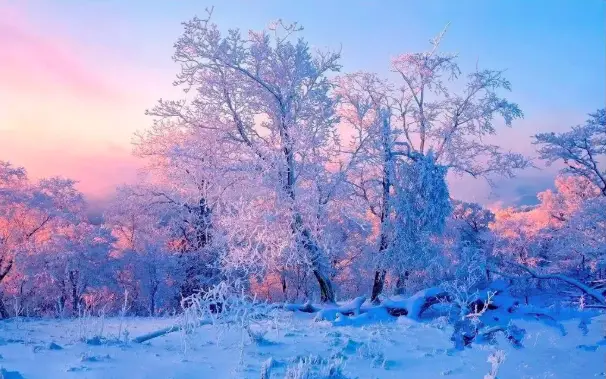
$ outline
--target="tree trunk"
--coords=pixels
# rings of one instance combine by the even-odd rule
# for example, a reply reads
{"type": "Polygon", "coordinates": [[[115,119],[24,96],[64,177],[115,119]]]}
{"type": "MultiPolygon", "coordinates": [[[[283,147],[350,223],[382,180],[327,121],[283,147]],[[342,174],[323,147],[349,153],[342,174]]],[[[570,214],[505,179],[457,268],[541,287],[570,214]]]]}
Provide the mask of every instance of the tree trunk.
{"type": "MultiPolygon", "coordinates": [[[[392,154],[390,142],[391,130],[390,124],[387,117],[383,114],[382,131],[383,166],[382,189],[382,198],[380,220],[380,242],[378,254],[383,253],[388,247],[387,224],[389,218],[390,208],[390,196],[392,172],[392,154]]],[[[371,301],[374,305],[379,303],[378,296],[383,292],[386,273],[386,270],[377,270],[375,273],[371,296],[371,301]]]]}
{"type": "Polygon", "coordinates": [[[321,302],[326,303],[335,303],[335,296],[333,288],[332,283],[329,278],[324,275],[319,271],[314,269],[313,272],[318,282],[320,287],[321,297],[321,302]]]}
{"type": "Polygon", "coordinates": [[[140,336],[135,338],[130,341],[136,343],[143,343],[151,339],[159,337],[167,334],[185,329],[189,331],[188,328],[195,328],[200,327],[206,325],[212,324],[212,321],[209,319],[204,319],[199,321],[194,325],[175,325],[162,329],[140,336]]]}
{"type": "Polygon", "coordinates": [[[61,295],[58,300],[58,308],[59,306],[58,312],[60,317],[63,317],[65,308],[66,298],[64,295],[61,295]]]}
{"type": "MultiPolygon", "coordinates": [[[[376,270],[375,273],[371,296],[371,301],[373,304],[377,304],[380,302],[378,298],[383,291],[386,274],[386,270],[380,270],[382,271],[376,270]]],[[[387,208],[385,206],[381,216],[381,233],[379,250],[379,254],[383,253],[387,248],[388,245],[384,222],[385,222],[387,208]]],[[[388,201],[385,197],[383,201],[388,201]]]]}
{"type": "Polygon", "coordinates": [[[302,247],[308,252],[312,265],[312,269],[320,288],[322,302],[335,302],[334,290],[329,277],[323,273],[323,264],[321,261],[323,257],[323,253],[312,235],[311,231],[304,226],[302,217],[300,213],[296,208],[296,196],[295,192],[296,184],[296,174],[295,169],[296,165],[294,145],[287,120],[287,113],[283,103],[279,103],[281,108],[279,129],[282,145],[282,150],[285,160],[285,172],[279,173],[283,182],[283,190],[292,201],[293,218],[291,226],[292,230],[302,247]]]}
{"type": "Polygon", "coordinates": [[[396,291],[395,291],[397,295],[401,295],[405,293],[405,290],[406,282],[409,276],[409,272],[405,271],[403,275],[399,273],[398,278],[396,284],[396,291]]]}
{"type": "Polygon", "coordinates": [[[329,277],[322,273],[321,269],[318,267],[313,269],[314,276],[315,276],[320,288],[321,296],[321,301],[327,303],[335,303],[336,301],[335,295],[333,287],[332,282],[329,277]]]}
{"type": "MultiPolygon", "coordinates": [[[[299,236],[302,247],[308,252],[312,265],[312,270],[315,277],[319,284],[322,302],[333,303],[335,302],[335,296],[333,286],[331,280],[323,271],[324,265],[322,261],[323,257],[323,253],[308,229],[301,226],[298,229],[299,236]]],[[[297,215],[296,220],[297,224],[301,225],[302,223],[300,215],[297,215]]]]}
{"type": "Polygon", "coordinates": [[[155,316],[156,299],[156,295],[158,287],[158,285],[157,284],[153,284],[151,289],[150,292],[150,303],[149,312],[151,317],[155,316]]]}
{"type": "Polygon", "coordinates": [[[72,314],[77,316],[78,310],[79,298],[77,288],[77,273],[73,271],[69,271],[69,278],[71,286],[72,308],[72,314]]]}
{"type": "Polygon", "coordinates": [[[375,273],[371,297],[371,302],[374,304],[379,304],[380,302],[378,298],[378,296],[382,293],[384,286],[386,271],[384,270],[380,271],[376,270],[375,273]]]}
{"type": "Polygon", "coordinates": [[[58,300],[59,310],[61,318],[65,315],[65,305],[67,300],[67,296],[65,283],[65,279],[63,277],[60,282],[61,288],[61,294],[58,300]]]}
{"type": "Polygon", "coordinates": [[[282,271],[282,273],[280,273],[280,277],[282,288],[283,293],[284,297],[284,300],[287,301],[287,284],[285,275],[282,271]]]}
{"type": "Polygon", "coordinates": [[[0,319],[5,319],[10,318],[10,315],[7,310],[4,303],[2,298],[2,294],[0,292],[0,319]]]}

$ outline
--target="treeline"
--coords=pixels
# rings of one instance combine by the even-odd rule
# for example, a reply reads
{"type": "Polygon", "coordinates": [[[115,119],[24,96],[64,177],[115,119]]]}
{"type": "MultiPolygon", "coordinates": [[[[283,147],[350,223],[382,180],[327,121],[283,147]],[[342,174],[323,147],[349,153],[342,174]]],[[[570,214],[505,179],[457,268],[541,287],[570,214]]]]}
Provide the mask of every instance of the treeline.
{"type": "MultiPolygon", "coordinates": [[[[221,31],[208,18],[186,21],[173,58],[181,67],[175,83],[186,91],[183,100],[162,100],[148,113],[154,120],[150,129],[136,136],[135,151],[147,164],[146,176],[137,184],[118,188],[100,223],[91,223],[86,216],[86,204],[72,181],[58,178],[30,181],[24,169],[2,162],[0,168],[0,314],[4,317],[16,315],[66,315],[93,310],[111,313],[126,304],[133,315],[180,311],[180,299],[222,281],[240,281],[252,294],[275,302],[315,298],[328,302],[365,293],[376,303],[386,294],[411,292],[440,283],[450,283],[469,290],[498,276],[513,282],[520,294],[530,298],[539,291],[561,297],[566,286],[528,273],[559,273],[598,289],[603,278],[606,243],[606,172],[601,168],[606,151],[605,110],[592,114],[587,122],[561,134],[540,134],[533,137],[543,160],[564,162],[565,172],[556,180],[555,189],[540,193],[538,206],[521,209],[489,209],[450,198],[446,177],[450,173],[489,179],[497,175],[509,177],[532,164],[527,158],[486,142],[502,126],[509,126],[523,115],[518,105],[501,96],[512,88],[500,70],[478,70],[464,75],[457,64],[457,55],[440,52],[441,33],[426,52],[399,55],[391,63],[394,81],[372,73],[339,73],[339,53],[315,51],[299,36],[300,26],[279,24],[260,32],[221,31]]],[[[591,303],[594,299],[577,296],[574,301],[591,303]]]]}

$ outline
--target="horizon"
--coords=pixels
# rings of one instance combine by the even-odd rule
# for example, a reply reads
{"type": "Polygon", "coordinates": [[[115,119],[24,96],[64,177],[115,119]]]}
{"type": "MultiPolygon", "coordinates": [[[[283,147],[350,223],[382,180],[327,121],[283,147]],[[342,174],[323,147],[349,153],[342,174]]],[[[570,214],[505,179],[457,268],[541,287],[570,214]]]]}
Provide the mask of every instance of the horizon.
{"type": "MultiPolygon", "coordinates": [[[[184,2],[167,4],[132,2],[124,4],[117,1],[89,2],[66,1],[52,4],[43,1],[15,2],[0,4],[0,79],[5,85],[0,90],[0,159],[26,168],[32,177],[63,176],[79,181],[78,187],[93,204],[102,204],[120,183],[135,183],[140,162],[132,155],[130,142],[134,132],[149,127],[152,120],[143,113],[161,98],[178,98],[181,92],[171,85],[179,67],[171,61],[174,43],[181,32],[181,23],[204,11],[212,2],[184,2]]],[[[347,9],[337,4],[322,4],[323,12],[313,12],[315,2],[286,5],[271,1],[252,3],[233,1],[214,6],[213,20],[222,28],[260,29],[279,17],[300,23],[305,29],[302,34],[312,45],[342,50],[342,73],[364,70],[388,76],[389,60],[398,53],[420,51],[446,24],[451,23],[441,50],[458,52],[464,74],[477,63],[481,68],[504,69],[513,86],[509,98],[518,103],[526,117],[513,123],[512,129],[500,129],[496,138],[502,146],[532,157],[536,155],[529,136],[539,132],[562,131],[585,121],[587,114],[604,105],[605,27],[604,20],[605,2],[594,0],[579,5],[564,1],[511,2],[501,4],[472,1],[456,5],[440,0],[424,7],[420,1],[403,4],[392,2],[376,6],[361,0],[347,9]]],[[[536,193],[553,187],[556,167],[524,170],[515,179],[497,179],[493,190],[485,182],[468,178],[450,180],[452,197],[484,204],[524,205],[536,202],[536,193]]]]}

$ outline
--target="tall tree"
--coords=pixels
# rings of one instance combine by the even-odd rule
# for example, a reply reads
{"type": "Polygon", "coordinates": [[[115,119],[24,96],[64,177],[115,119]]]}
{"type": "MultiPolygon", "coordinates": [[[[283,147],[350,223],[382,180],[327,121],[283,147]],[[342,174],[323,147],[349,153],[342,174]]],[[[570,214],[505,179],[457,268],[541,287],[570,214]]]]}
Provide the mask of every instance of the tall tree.
{"type": "MultiPolygon", "coordinates": [[[[375,75],[362,73],[345,76],[342,80],[342,100],[349,111],[347,121],[366,133],[358,133],[353,137],[368,145],[367,164],[376,164],[375,169],[360,174],[352,179],[358,193],[368,200],[371,211],[380,218],[381,226],[378,247],[380,253],[393,241],[393,230],[388,219],[396,217],[393,209],[389,209],[390,200],[395,192],[393,187],[396,180],[394,167],[398,161],[414,161],[431,154],[436,164],[444,167],[449,172],[487,178],[494,174],[513,176],[516,170],[528,167],[528,161],[520,154],[504,151],[497,146],[486,142],[486,137],[497,133],[495,117],[500,115],[507,126],[523,115],[517,105],[498,95],[501,90],[510,90],[510,83],[503,76],[503,71],[487,70],[477,70],[468,75],[461,84],[461,71],[457,63],[457,55],[439,52],[439,47],[444,31],[439,36],[431,41],[431,48],[425,52],[399,55],[392,62],[392,71],[399,77],[399,82],[390,82],[380,79],[375,75]],[[455,91],[457,83],[462,90],[455,91]]],[[[386,271],[380,264],[375,276],[371,299],[375,300],[382,289],[386,271]]]]}
{"type": "Polygon", "coordinates": [[[321,194],[314,183],[319,182],[335,150],[336,119],[334,115],[334,101],[329,95],[330,83],[326,75],[339,69],[337,53],[314,53],[303,39],[293,40],[292,36],[302,29],[296,25],[285,25],[280,22],[263,32],[250,32],[245,36],[238,30],[231,30],[224,35],[208,20],[195,19],[185,23],[185,32],[177,41],[174,59],[182,65],[176,84],[186,86],[187,91],[194,90],[190,101],[162,101],[149,113],[157,117],[157,124],[177,123],[182,127],[203,134],[213,134],[213,140],[224,146],[217,149],[228,153],[221,158],[229,162],[232,171],[240,171],[242,179],[239,189],[262,186],[265,190],[255,192],[256,200],[248,195],[248,207],[262,206],[276,202],[277,208],[282,214],[278,219],[288,223],[292,242],[283,253],[300,255],[299,263],[307,263],[319,285],[323,301],[335,301],[335,294],[329,275],[330,265],[314,231],[309,203],[324,205],[330,200],[331,190],[321,194]]]}

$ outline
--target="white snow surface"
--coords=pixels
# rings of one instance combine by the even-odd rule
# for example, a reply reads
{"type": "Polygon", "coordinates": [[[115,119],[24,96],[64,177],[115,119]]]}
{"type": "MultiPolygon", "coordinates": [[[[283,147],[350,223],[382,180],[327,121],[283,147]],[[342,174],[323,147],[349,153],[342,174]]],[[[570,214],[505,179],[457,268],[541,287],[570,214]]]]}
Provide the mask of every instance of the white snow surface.
{"type": "Polygon", "coordinates": [[[212,325],[202,326],[189,336],[177,331],[142,344],[124,343],[127,339],[175,324],[176,318],[114,318],[11,320],[0,322],[0,378],[16,379],[145,378],[163,379],[210,378],[261,378],[261,367],[270,357],[274,361],[271,378],[284,378],[287,367],[302,358],[317,357],[342,361],[342,378],[483,378],[490,370],[489,356],[497,350],[504,350],[505,358],[497,377],[501,379],[535,379],[558,378],[583,379],[604,377],[606,348],[605,337],[606,315],[593,317],[584,332],[579,326],[579,318],[561,321],[565,334],[558,328],[531,319],[515,320],[516,325],[527,331],[522,348],[515,348],[501,335],[495,345],[475,344],[461,351],[454,350],[450,337],[453,329],[441,319],[430,322],[417,322],[405,317],[380,323],[340,326],[327,321],[314,321],[314,315],[279,311],[276,317],[254,325],[261,337],[254,342],[241,328],[212,325]],[[122,342],[115,341],[120,333],[122,342]],[[97,342],[95,336],[103,337],[97,342]]]}

